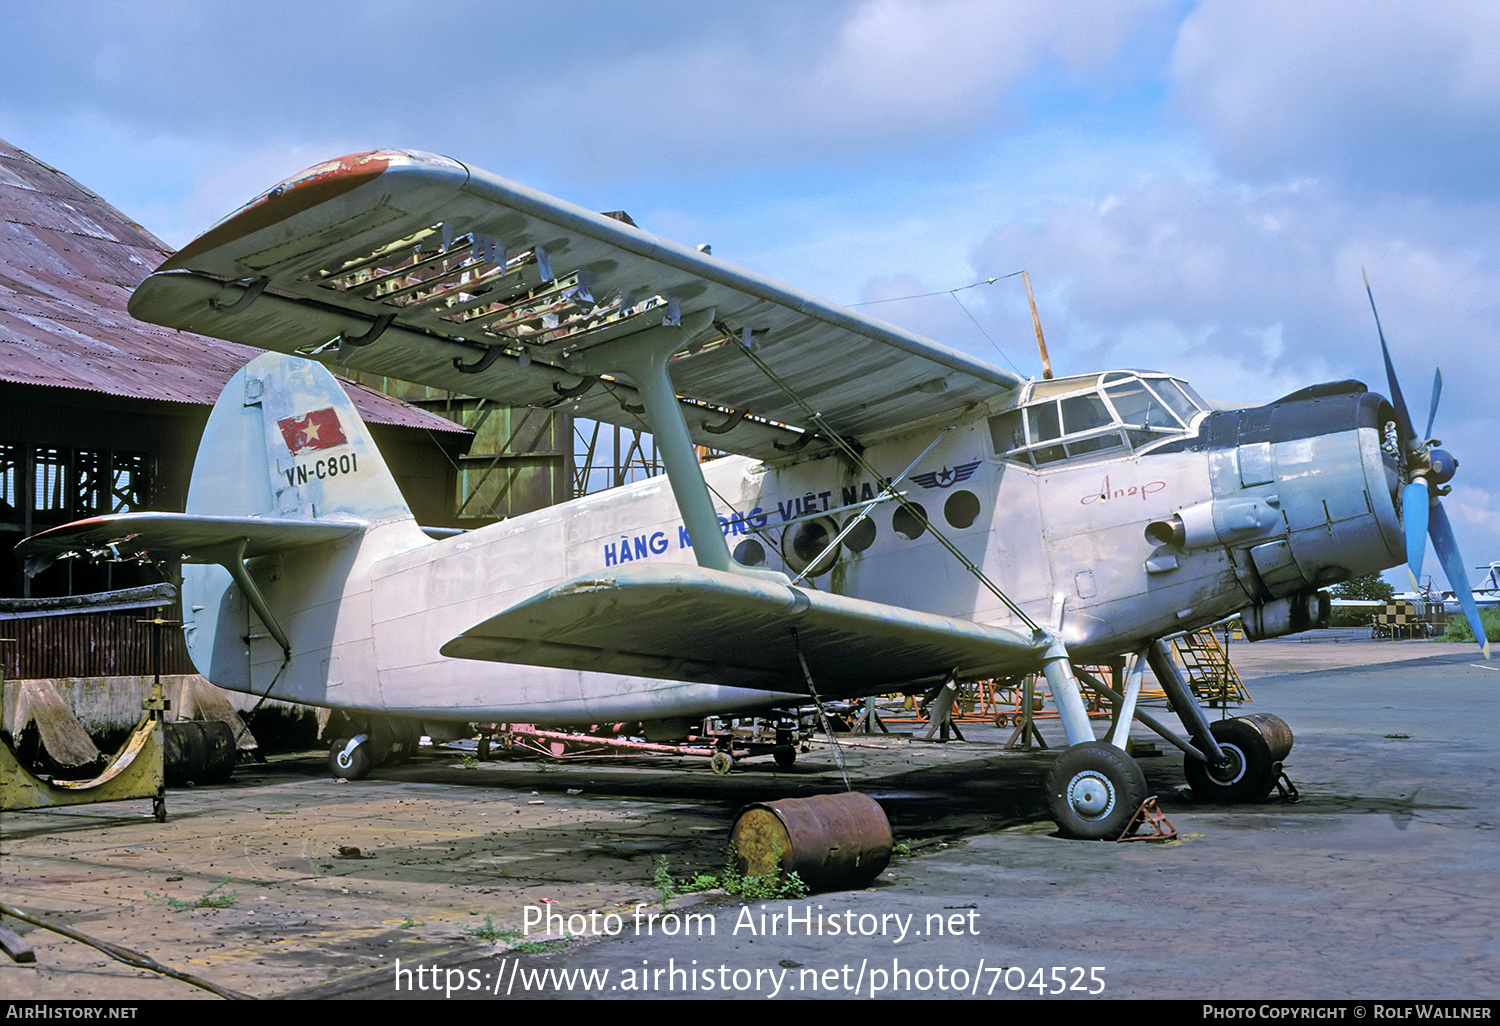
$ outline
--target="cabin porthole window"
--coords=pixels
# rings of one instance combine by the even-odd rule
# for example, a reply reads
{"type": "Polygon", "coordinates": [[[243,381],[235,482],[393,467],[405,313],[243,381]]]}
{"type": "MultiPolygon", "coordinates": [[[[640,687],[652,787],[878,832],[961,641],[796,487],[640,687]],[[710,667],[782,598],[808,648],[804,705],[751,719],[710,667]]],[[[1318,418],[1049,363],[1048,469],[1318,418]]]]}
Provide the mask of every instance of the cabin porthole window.
{"type": "Polygon", "coordinates": [[[836,547],[824,557],[819,559],[820,554],[826,550],[838,532],[838,525],[832,517],[816,517],[789,526],[783,536],[783,553],[787,565],[793,573],[802,574],[810,578],[819,576],[831,569],[837,559],[842,546],[836,547]],[[812,566],[814,559],[818,564],[812,566]]]}
{"type": "Polygon", "coordinates": [[[970,527],[978,517],[981,509],[980,501],[975,494],[966,490],[961,490],[952,494],[944,503],[944,517],[953,528],[962,529],[970,527]]]}
{"type": "Polygon", "coordinates": [[[733,551],[733,559],[738,563],[744,566],[764,566],[766,562],[766,553],[764,548],[759,542],[752,539],[748,539],[739,543],[733,551]]]}
{"type": "Polygon", "coordinates": [[[921,505],[914,503],[906,503],[895,511],[892,517],[892,529],[899,537],[912,542],[921,537],[927,529],[928,519],[926,511],[921,505]]]}
{"type": "Polygon", "coordinates": [[[845,537],[843,544],[852,552],[861,553],[868,549],[874,542],[877,536],[877,530],[874,518],[867,516],[859,521],[845,537]]]}

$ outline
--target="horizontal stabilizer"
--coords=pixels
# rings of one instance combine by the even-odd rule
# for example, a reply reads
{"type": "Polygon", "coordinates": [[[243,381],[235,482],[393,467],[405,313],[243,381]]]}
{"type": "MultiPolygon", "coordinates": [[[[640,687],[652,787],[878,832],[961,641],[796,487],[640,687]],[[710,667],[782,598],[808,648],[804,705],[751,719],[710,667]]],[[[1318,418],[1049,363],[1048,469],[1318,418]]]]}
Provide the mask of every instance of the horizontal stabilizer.
{"type": "Polygon", "coordinates": [[[69,523],[32,536],[17,545],[16,552],[23,557],[27,574],[35,575],[59,558],[75,557],[93,561],[141,560],[155,562],[221,563],[230,558],[248,558],[338,540],[358,533],[365,525],[351,522],[232,516],[141,512],[91,518],[69,523]]]}
{"type": "Polygon", "coordinates": [[[805,679],[797,657],[799,645],[821,697],[873,694],[940,681],[950,673],[969,680],[1039,669],[1046,641],[1013,630],[780,584],[773,581],[683,565],[629,568],[580,578],[546,591],[466,631],[443,646],[444,656],[806,693],[805,679]]]}

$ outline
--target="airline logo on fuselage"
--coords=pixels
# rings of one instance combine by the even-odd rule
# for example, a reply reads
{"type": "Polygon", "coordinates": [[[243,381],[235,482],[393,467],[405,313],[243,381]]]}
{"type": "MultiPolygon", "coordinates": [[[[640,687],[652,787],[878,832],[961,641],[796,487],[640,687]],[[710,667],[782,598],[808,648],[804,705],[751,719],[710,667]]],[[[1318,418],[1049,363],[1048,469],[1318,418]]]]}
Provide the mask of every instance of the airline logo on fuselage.
{"type": "Polygon", "coordinates": [[[980,464],[979,460],[958,465],[950,470],[945,464],[940,471],[912,475],[912,481],[925,488],[946,488],[968,480],[980,464]]]}

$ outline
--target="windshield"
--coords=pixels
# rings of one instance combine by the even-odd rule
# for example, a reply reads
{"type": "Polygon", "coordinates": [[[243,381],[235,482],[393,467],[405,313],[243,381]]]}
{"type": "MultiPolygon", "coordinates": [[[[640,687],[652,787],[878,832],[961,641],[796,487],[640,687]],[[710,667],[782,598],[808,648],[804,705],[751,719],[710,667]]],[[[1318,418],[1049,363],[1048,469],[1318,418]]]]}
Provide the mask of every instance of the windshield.
{"type": "Polygon", "coordinates": [[[1094,459],[1140,451],[1162,441],[1189,433],[1196,415],[1208,407],[1187,384],[1177,379],[1151,373],[1115,371],[1103,374],[1031,382],[1020,407],[990,417],[989,426],[997,455],[1039,466],[1077,458],[1094,459]]]}

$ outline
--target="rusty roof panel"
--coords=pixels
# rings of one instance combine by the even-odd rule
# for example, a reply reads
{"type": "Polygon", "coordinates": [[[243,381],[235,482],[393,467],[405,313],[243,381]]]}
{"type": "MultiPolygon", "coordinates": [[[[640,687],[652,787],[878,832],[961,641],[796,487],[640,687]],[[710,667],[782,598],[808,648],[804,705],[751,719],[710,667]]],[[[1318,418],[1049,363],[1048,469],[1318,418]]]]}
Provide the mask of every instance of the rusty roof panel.
{"type": "MultiPolygon", "coordinates": [[[[211,405],[228,379],[260,351],[251,347],[140,323],[125,311],[130,290],[172,253],[160,240],[69,177],[0,140],[0,381],[74,389],[155,401],[211,405]]],[[[342,384],[363,416],[371,422],[442,431],[462,431],[457,425],[347,380],[342,384]]]]}

